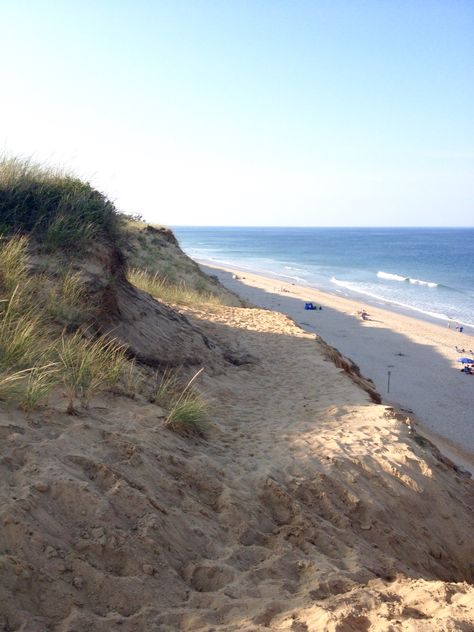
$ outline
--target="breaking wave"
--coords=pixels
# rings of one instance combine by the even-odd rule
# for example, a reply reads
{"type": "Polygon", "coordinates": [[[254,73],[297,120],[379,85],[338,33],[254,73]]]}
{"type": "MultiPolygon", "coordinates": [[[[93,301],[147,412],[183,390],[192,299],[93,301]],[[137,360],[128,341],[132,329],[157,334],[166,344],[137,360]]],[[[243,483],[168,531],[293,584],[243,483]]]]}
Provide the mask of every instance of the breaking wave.
{"type": "Polygon", "coordinates": [[[377,277],[379,278],[396,281],[409,282],[409,283],[424,286],[431,288],[438,287],[439,284],[434,282],[421,280],[409,277],[405,277],[400,275],[389,273],[382,271],[377,271],[377,277]]]}
{"type": "MultiPolygon", "coordinates": [[[[446,314],[433,311],[400,301],[378,295],[372,292],[368,291],[357,283],[348,281],[342,281],[332,276],[331,282],[350,291],[358,293],[385,303],[390,303],[393,305],[417,312],[438,320],[448,321],[453,320],[451,317],[446,314]]],[[[469,323],[463,323],[461,324],[469,325],[469,323]]]]}
{"type": "Polygon", "coordinates": [[[410,279],[408,279],[410,283],[429,287],[431,288],[438,287],[439,284],[434,282],[425,281],[416,279],[408,278],[410,279]]]}
{"type": "Polygon", "coordinates": [[[377,277],[390,280],[399,281],[408,281],[409,279],[410,278],[402,276],[395,274],[379,271],[377,272],[377,277]]]}

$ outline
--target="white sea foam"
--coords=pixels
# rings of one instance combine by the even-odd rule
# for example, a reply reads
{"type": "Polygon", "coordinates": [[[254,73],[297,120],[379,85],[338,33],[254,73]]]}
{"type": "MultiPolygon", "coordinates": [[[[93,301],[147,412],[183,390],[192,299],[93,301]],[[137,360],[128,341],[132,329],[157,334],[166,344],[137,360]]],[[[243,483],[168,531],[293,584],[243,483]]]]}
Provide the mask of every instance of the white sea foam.
{"type": "Polygon", "coordinates": [[[409,278],[410,283],[419,285],[426,286],[431,288],[438,287],[438,283],[421,280],[409,278]]]}
{"type": "Polygon", "coordinates": [[[378,271],[377,273],[377,277],[389,280],[400,281],[408,281],[409,279],[410,278],[406,277],[400,275],[389,273],[382,271],[378,271]]]}
{"type": "MultiPolygon", "coordinates": [[[[382,301],[385,303],[389,303],[408,310],[412,310],[438,320],[450,321],[452,318],[445,314],[431,311],[411,305],[395,300],[386,298],[366,290],[356,283],[347,281],[342,281],[332,276],[331,282],[339,286],[360,294],[362,294],[378,301],[382,301]]],[[[468,323],[461,323],[467,326],[473,326],[468,323]]]]}
{"type": "Polygon", "coordinates": [[[377,277],[383,279],[395,281],[408,282],[412,284],[419,285],[432,288],[438,287],[438,283],[403,276],[396,274],[389,273],[382,271],[377,271],[377,277]]]}
{"type": "Polygon", "coordinates": [[[343,281],[338,279],[333,276],[332,278],[331,276],[331,282],[341,287],[356,291],[362,291],[357,289],[358,285],[356,283],[348,281],[343,281]]]}

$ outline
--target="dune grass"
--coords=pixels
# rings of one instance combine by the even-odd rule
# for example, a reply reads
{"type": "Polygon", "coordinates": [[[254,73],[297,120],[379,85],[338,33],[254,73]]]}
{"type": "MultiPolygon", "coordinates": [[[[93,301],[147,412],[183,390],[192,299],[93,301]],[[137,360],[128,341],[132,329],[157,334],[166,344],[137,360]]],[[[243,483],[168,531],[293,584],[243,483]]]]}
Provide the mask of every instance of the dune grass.
{"type": "Polygon", "coordinates": [[[40,401],[46,399],[49,393],[58,381],[55,363],[51,360],[52,354],[45,327],[40,315],[33,307],[27,304],[23,295],[23,310],[14,307],[17,296],[14,292],[8,301],[3,302],[3,308],[0,312],[0,399],[11,402],[15,402],[22,408],[28,411],[36,407],[40,401]]]}
{"type": "Polygon", "coordinates": [[[155,383],[149,397],[150,403],[155,403],[166,408],[170,406],[180,395],[183,389],[182,382],[179,374],[179,370],[174,370],[167,367],[162,374],[157,373],[155,376],[155,383]]]}
{"type": "Polygon", "coordinates": [[[113,392],[131,399],[135,399],[138,395],[142,393],[144,389],[144,377],[141,372],[139,367],[137,365],[135,358],[134,358],[125,364],[120,380],[112,388],[113,392]]]}
{"type": "Polygon", "coordinates": [[[204,400],[197,393],[191,392],[186,394],[183,398],[172,407],[166,419],[165,424],[170,429],[183,434],[194,434],[203,435],[209,415],[209,404],[204,400]]]}
{"type": "Polygon", "coordinates": [[[189,288],[183,283],[172,283],[158,274],[151,274],[146,270],[134,268],[128,271],[128,278],[131,283],[137,287],[149,293],[153,296],[167,303],[178,305],[191,306],[199,306],[203,305],[216,307],[222,305],[222,300],[217,296],[209,292],[202,292],[189,288]]]}
{"type": "Polygon", "coordinates": [[[22,401],[24,390],[25,379],[29,370],[13,371],[4,370],[0,375],[0,401],[19,403],[22,401]]]}
{"type": "Polygon", "coordinates": [[[44,339],[40,316],[33,306],[26,304],[26,299],[18,285],[9,297],[4,298],[0,306],[0,361],[1,367],[14,367],[16,371],[31,368],[43,352],[44,346],[44,339]]]}
{"type": "Polygon", "coordinates": [[[24,237],[16,236],[9,240],[3,239],[0,243],[0,400],[12,402],[28,411],[33,409],[46,399],[53,388],[60,385],[66,390],[68,399],[67,412],[76,412],[76,403],[87,406],[92,395],[97,392],[112,387],[119,381],[125,366],[125,352],[115,341],[104,337],[87,339],[81,329],[69,336],[62,331],[62,325],[73,317],[82,323],[87,309],[83,286],[78,275],[69,271],[53,280],[41,277],[31,280],[26,275],[28,264],[27,241],[24,237]]]}
{"type": "Polygon", "coordinates": [[[194,383],[203,372],[203,367],[186,382],[183,380],[182,369],[167,368],[161,373],[157,372],[155,378],[155,385],[149,397],[149,401],[158,405],[167,411],[164,423],[165,427],[181,434],[190,434],[203,435],[210,412],[210,405],[193,386],[194,383]]]}
{"type": "Polygon", "coordinates": [[[170,396],[167,400],[169,411],[165,421],[165,426],[174,431],[184,434],[203,434],[210,409],[209,405],[197,391],[193,388],[193,384],[202,373],[204,369],[200,368],[181,390],[177,390],[175,381],[168,378],[166,384],[171,386],[170,396]]]}
{"type": "Polygon", "coordinates": [[[42,402],[46,400],[54,387],[58,385],[60,377],[59,366],[57,362],[52,362],[46,365],[37,365],[27,371],[25,376],[21,383],[21,395],[17,398],[20,407],[27,412],[29,412],[37,408],[42,402]]]}
{"type": "Polygon", "coordinates": [[[8,240],[4,238],[0,239],[0,400],[14,402],[28,411],[35,407],[42,399],[46,398],[55,383],[55,369],[52,362],[48,357],[48,347],[47,330],[34,291],[34,284],[27,278],[27,239],[21,235],[8,240]]]}
{"type": "Polygon", "coordinates": [[[79,331],[71,336],[62,336],[57,347],[57,351],[61,366],[61,382],[66,389],[68,400],[67,412],[71,414],[76,412],[75,403],[78,399],[83,407],[87,407],[92,395],[118,383],[125,365],[126,359],[124,349],[118,345],[116,341],[102,337],[90,340],[85,339],[79,331]]]}
{"type": "MultiPolygon", "coordinates": [[[[38,273],[38,267],[45,258],[35,260],[36,274],[30,275],[29,249],[36,255],[43,253],[84,255],[95,240],[113,242],[118,254],[123,224],[112,203],[102,194],[72,175],[38,165],[26,160],[0,158],[0,400],[15,403],[29,412],[46,400],[53,389],[61,387],[67,392],[67,413],[76,413],[79,406],[87,407],[93,394],[108,389],[113,390],[120,382],[130,396],[139,380],[133,365],[127,362],[125,351],[117,342],[103,336],[95,337],[87,327],[93,309],[87,303],[87,296],[81,275],[74,271],[75,262],[71,260],[62,272],[46,267],[44,273],[38,273]]],[[[196,431],[203,426],[208,406],[191,386],[199,372],[184,386],[174,373],[164,372],[151,398],[169,411],[166,421],[168,427],[181,432],[196,431]]],[[[204,281],[195,289],[143,269],[134,269],[128,274],[131,282],[167,303],[192,306],[219,306],[222,300],[208,289],[204,281]]],[[[155,249],[160,245],[156,235],[147,229],[148,238],[143,231],[138,234],[145,242],[146,249],[152,244],[155,249]]],[[[163,265],[179,279],[182,268],[162,255],[163,265]]],[[[168,241],[175,243],[172,234],[168,241]]]]}
{"type": "Polygon", "coordinates": [[[66,326],[72,324],[80,324],[88,319],[91,311],[88,306],[84,284],[79,274],[70,270],[65,270],[52,284],[46,279],[42,282],[41,276],[37,278],[39,285],[42,285],[44,291],[40,291],[45,314],[49,319],[56,323],[66,326]]]}
{"type": "Polygon", "coordinates": [[[26,257],[25,257],[27,241],[25,237],[19,237],[15,239],[7,240],[0,238],[0,284],[7,293],[11,293],[15,288],[26,281],[26,257]]]}
{"type": "MultiPolygon", "coordinates": [[[[69,270],[52,278],[45,274],[29,279],[26,273],[28,266],[28,242],[24,237],[16,236],[0,242],[0,400],[14,404],[29,412],[45,402],[54,388],[63,388],[67,398],[66,413],[76,414],[80,407],[87,408],[93,395],[104,390],[125,391],[127,395],[134,396],[140,377],[133,364],[127,361],[125,350],[115,340],[101,336],[96,338],[84,326],[84,316],[87,312],[87,300],[80,276],[69,270]],[[63,325],[75,316],[79,322],[73,333],[67,334],[63,325]]],[[[199,371],[185,384],[179,371],[169,369],[158,375],[149,399],[167,410],[165,426],[181,434],[203,434],[210,406],[192,386],[203,370],[199,371]]],[[[166,295],[167,299],[176,302],[183,300],[202,303],[203,296],[180,288],[184,298],[176,288],[165,288],[172,293],[166,295]]],[[[158,278],[154,279],[161,289],[165,286],[158,278]]]]}
{"type": "Polygon", "coordinates": [[[13,158],[2,158],[0,162],[0,207],[2,211],[0,219],[0,234],[11,235],[17,233],[34,237],[43,251],[49,252],[64,251],[77,255],[100,236],[114,239],[117,234],[117,214],[114,206],[103,194],[92,188],[90,184],[64,172],[35,164],[30,161],[13,158]]]}

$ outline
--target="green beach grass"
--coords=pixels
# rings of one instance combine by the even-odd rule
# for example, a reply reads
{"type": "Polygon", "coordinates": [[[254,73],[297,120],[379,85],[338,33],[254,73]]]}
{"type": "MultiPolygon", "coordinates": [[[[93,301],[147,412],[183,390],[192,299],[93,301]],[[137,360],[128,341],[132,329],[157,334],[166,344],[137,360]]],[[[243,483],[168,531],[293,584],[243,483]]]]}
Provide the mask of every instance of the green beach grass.
{"type": "Polygon", "coordinates": [[[0,162],[0,207],[2,211],[0,221],[0,234],[7,235],[18,234],[27,235],[36,239],[44,252],[54,252],[71,248],[74,253],[82,253],[97,237],[115,239],[118,233],[117,213],[114,206],[103,194],[92,188],[90,184],[62,171],[38,165],[30,161],[13,158],[2,158],[0,162]]]}
{"type": "Polygon", "coordinates": [[[67,336],[57,322],[64,324],[72,315],[83,322],[88,308],[78,276],[67,271],[52,288],[44,288],[44,283],[36,283],[26,277],[27,261],[27,240],[21,236],[0,242],[0,399],[16,403],[22,408],[30,410],[46,399],[53,388],[60,385],[65,388],[68,396],[67,412],[75,412],[76,400],[86,407],[93,394],[116,385],[121,377],[125,364],[125,351],[112,339],[101,336],[89,339],[81,328],[67,336]]]}
{"type": "MultiPolygon", "coordinates": [[[[0,401],[17,406],[29,412],[47,401],[53,390],[61,389],[67,399],[66,410],[70,415],[88,407],[94,394],[108,390],[134,397],[142,386],[140,373],[134,362],[127,359],[125,349],[112,338],[95,335],[90,325],[93,313],[80,271],[72,265],[74,257],[81,253],[85,255],[95,242],[105,240],[116,250],[127,239],[126,228],[131,221],[118,215],[112,203],[89,185],[68,174],[21,160],[2,159],[0,167],[0,401]],[[50,268],[44,255],[61,256],[68,255],[69,262],[50,268]],[[31,272],[31,252],[41,253],[45,262],[44,267],[31,272]]],[[[208,412],[208,405],[192,386],[200,371],[185,386],[177,373],[166,370],[156,381],[150,399],[167,410],[166,426],[181,433],[200,432],[208,412]]],[[[130,282],[165,302],[181,305],[221,305],[221,299],[210,292],[188,287],[184,283],[171,281],[147,270],[135,268],[128,273],[130,282]]],[[[160,246],[155,238],[154,250],[147,241],[144,253],[151,259],[160,246]]],[[[171,266],[180,274],[175,261],[171,266]]]]}
{"type": "Polygon", "coordinates": [[[189,287],[184,283],[172,283],[157,273],[152,274],[146,270],[134,268],[128,271],[128,278],[131,283],[137,287],[149,293],[153,296],[167,303],[188,306],[198,306],[203,305],[216,307],[223,304],[222,299],[218,296],[209,292],[203,292],[189,287]]]}

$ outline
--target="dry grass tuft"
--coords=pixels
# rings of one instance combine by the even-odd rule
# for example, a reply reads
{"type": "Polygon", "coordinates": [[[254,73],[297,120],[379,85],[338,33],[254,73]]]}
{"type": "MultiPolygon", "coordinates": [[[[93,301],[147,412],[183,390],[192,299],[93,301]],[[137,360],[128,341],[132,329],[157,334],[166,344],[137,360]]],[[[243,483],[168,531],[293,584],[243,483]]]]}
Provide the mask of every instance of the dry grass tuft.
{"type": "Polygon", "coordinates": [[[137,287],[149,293],[155,297],[167,303],[178,305],[193,306],[219,306],[223,304],[221,299],[217,296],[209,292],[202,292],[189,288],[183,283],[171,283],[166,279],[157,274],[150,274],[147,270],[135,269],[128,271],[128,278],[131,283],[137,287]]]}

